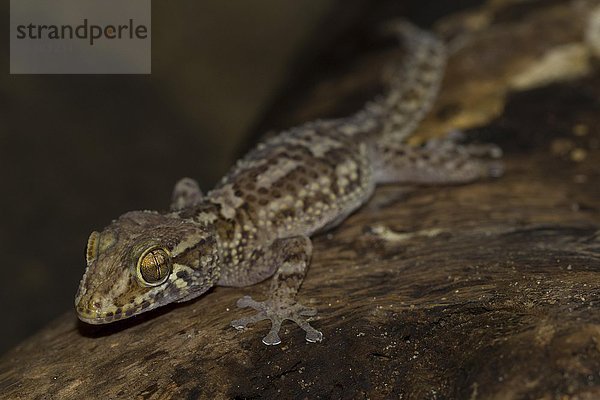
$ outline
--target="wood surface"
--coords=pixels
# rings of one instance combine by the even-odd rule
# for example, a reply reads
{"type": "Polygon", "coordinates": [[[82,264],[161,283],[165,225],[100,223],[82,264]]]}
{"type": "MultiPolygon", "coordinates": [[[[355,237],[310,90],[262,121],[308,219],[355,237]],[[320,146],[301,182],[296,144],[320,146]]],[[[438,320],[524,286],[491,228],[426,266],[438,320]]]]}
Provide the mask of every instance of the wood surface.
{"type": "MultiPolygon", "coordinates": [[[[236,309],[235,301],[245,293],[262,300],[269,282],[245,289],[217,288],[194,302],[163,308],[134,319],[99,327],[79,323],[72,309],[0,359],[0,397],[8,399],[60,399],[119,398],[136,399],[257,398],[564,399],[600,399],[600,77],[590,44],[582,40],[594,2],[546,1],[492,1],[483,6],[445,17],[434,26],[454,47],[438,104],[415,138],[441,135],[453,128],[463,129],[472,140],[494,141],[505,149],[505,177],[461,186],[379,188],[372,200],[335,230],[314,238],[314,256],[299,298],[320,311],[312,323],[325,334],[323,343],[306,344],[302,330],[290,323],[284,326],[281,346],[267,347],[260,340],[269,330],[265,321],[241,333],[230,327],[229,322],[250,311],[236,309]],[[572,66],[544,83],[528,77],[527,71],[542,71],[544,56],[567,47],[582,51],[588,64],[572,66]],[[525,77],[518,85],[515,76],[525,77]]],[[[353,63],[333,73],[310,77],[317,83],[310,89],[292,91],[287,109],[265,119],[276,126],[346,111],[357,102],[348,93],[371,93],[379,67],[399,54],[388,46],[356,52],[353,63]]]]}

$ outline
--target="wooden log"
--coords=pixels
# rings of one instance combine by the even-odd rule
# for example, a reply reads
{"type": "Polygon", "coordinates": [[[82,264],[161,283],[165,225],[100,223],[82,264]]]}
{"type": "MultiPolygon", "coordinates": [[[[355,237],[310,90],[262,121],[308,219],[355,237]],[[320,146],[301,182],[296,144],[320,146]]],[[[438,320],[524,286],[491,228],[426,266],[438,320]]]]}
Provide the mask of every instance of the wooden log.
{"type": "MultiPolygon", "coordinates": [[[[267,347],[260,342],[269,327],[263,322],[244,332],[236,332],[228,323],[246,312],[233,306],[244,293],[261,299],[269,283],[243,289],[217,288],[196,301],[160,309],[137,318],[105,326],[80,324],[71,310],[0,359],[0,397],[8,399],[166,398],[495,398],[599,398],[600,390],[600,76],[593,68],[593,43],[582,41],[596,2],[526,2],[493,1],[482,8],[447,17],[436,25],[438,32],[453,42],[454,49],[438,105],[416,138],[442,134],[452,128],[463,128],[472,136],[498,141],[507,151],[505,177],[464,186],[420,188],[391,186],[378,189],[371,202],[333,231],[315,238],[313,262],[299,297],[320,310],[314,323],[326,336],[322,343],[306,344],[302,330],[290,324],[284,326],[281,346],[267,347]],[[568,64],[559,74],[541,80],[562,61],[568,64]]],[[[376,53],[357,54],[357,64],[338,77],[324,79],[311,93],[294,93],[290,111],[270,120],[276,125],[343,110],[347,92],[370,86],[379,66],[397,54],[384,48],[376,53]]]]}

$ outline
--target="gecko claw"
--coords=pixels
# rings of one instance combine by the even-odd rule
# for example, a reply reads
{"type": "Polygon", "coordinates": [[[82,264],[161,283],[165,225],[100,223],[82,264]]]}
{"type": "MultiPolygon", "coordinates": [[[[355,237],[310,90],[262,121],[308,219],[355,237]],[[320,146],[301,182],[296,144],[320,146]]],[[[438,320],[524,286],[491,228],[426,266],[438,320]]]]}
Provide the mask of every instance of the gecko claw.
{"type": "Polygon", "coordinates": [[[274,321],[272,321],[272,327],[268,334],[262,339],[262,342],[266,345],[277,345],[281,343],[281,340],[278,334],[279,331],[281,326],[281,324],[282,320],[277,323],[274,321]]]}
{"type": "Polygon", "coordinates": [[[249,296],[244,296],[237,301],[237,306],[241,308],[252,308],[258,311],[255,315],[235,320],[231,322],[231,326],[239,330],[246,328],[247,326],[266,319],[271,320],[271,328],[268,334],[261,341],[266,345],[277,345],[281,343],[279,332],[283,321],[290,320],[294,322],[302,329],[306,332],[306,340],[312,343],[322,341],[323,337],[322,333],[312,327],[304,317],[309,317],[317,314],[317,309],[304,306],[298,303],[289,304],[277,302],[270,300],[259,302],[255,301],[249,296]]]}
{"type": "Polygon", "coordinates": [[[250,296],[247,295],[237,300],[239,301],[236,302],[237,307],[241,308],[245,308],[250,307],[257,310],[262,310],[261,305],[262,304],[256,301],[250,296]]]}
{"type": "Polygon", "coordinates": [[[323,334],[319,331],[309,326],[309,327],[312,331],[306,331],[306,340],[311,343],[320,342],[323,340],[323,334]]]}

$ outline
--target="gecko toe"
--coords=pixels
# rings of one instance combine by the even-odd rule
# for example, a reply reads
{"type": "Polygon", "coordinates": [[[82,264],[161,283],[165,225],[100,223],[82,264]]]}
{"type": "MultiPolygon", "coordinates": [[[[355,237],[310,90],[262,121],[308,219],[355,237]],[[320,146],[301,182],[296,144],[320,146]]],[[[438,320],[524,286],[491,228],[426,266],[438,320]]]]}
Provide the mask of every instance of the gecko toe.
{"type": "Polygon", "coordinates": [[[298,303],[291,303],[269,300],[261,302],[257,302],[249,296],[244,296],[238,300],[237,305],[241,308],[252,308],[258,311],[255,315],[235,320],[231,322],[231,326],[239,330],[246,328],[247,326],[266,319],[271,320],[271,328],[268,334],[261,341],[267,345],[277,345],[281,343],[279,333],[283,321],[290,320],[294,322],[302,329],[306,332],[306,340],[312,343],[322,341],[323,336],[322,333],[312,327],[305,317],[310,317],[317,314],[317,309],[310,307],[306,307],[298,303]]]}
{"type": "Polygon", "coordinates": [[[306,332],[306,341],[311,342],[309,343],[321,342],[323,339],[323,334],[319,331],[311,327],[311,330],[306,332]]]}
{"type": "Polygon", "coordinates": [[[272,320],[272,326],[269,332],[261,341],[266,345],[277,345],[281,343],[281,340],[278,334],[281,327],[282,320],[275,316],[272,320]]]}
{"type": "Polygon", "coordinates": [[[270,319],[263,313],[257,313],[255,315],[231,321],[231,326],[239,330],[241,330],[247,327],[247,326],[266,319],[270,319]]]}
{"type": "MultiPolygon", "coordinates": [[[[298,326],[306,332],[306,340],[311,343],[320,342],[323,340],[323,334],[319,331],[315,329],[302,317],[297,316],[293,319],[298,325],[298,326]]],[[[316,310],[315,313],[316,315],[316,310]]]]}
{"type": "Polygon", "coordinates": [[[489,176],[493,178],[497,178],[501,177],[504,173],[504,167],[503,163],[498,161],[493,161],[495,162],[490,162],[488,165],[488,176],[489,176]]]}
{"type": "Polygon", "coordinates": [[[266,345],[272,346],[273,345],[277,345],[281,343],[281,340],[277,332],[271,331],[262,339],[262,342],[266,345]]]}
{"type": "Polygon", "coordinates": [[[483,144],[469,144],[463,145],[458,147],[459,151],[465,152],[468,156],[476,158],[484,158],[499,159],[502,157],[503,153],[502,149],[498,146],[494,144],[485,143],[483,144]]]}
{"type": "Polygon", "coordinates": [[[237,307],[242,308],[248,308],[248,307],[252,308],[256,310],[262,310],[264,309],[263,302],[257,302],[250,296],[247,295],[237,300],[239,301],[236,302],[237,307]]]}
{"type": "Polygon", "coordinates": [[[447,136],[447,140],[449,140],[455,142],[461,142],[465,140],[466,140],[467,136],[464,131],[457,129],[453,129],[448,132],[447,136]]]}

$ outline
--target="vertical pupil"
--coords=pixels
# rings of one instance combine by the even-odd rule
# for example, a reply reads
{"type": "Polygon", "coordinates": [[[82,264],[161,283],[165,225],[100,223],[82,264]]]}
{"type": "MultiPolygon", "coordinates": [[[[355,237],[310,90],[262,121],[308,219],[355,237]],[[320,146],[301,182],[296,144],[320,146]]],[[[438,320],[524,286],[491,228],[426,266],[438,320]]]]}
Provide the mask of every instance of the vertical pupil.
{"type": "Polygon", "coordinates": [[[160,264],[156,254],[157,252],[155,251],[151,253],[153,254],[152,255],[156,269],[156,275],[160,280],[161,274],[160,268],[161,264],[160,264]]]}
{"type": "Polygon", "coordinates": [[[169,262],[164,252],[159,249],[155,249],[148,252],[144,257],[141,263],[140,271],[144,280],[147,282],[152,283],[157,282],[164,278],[169,272],[169,262]]]}

